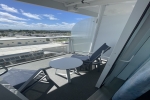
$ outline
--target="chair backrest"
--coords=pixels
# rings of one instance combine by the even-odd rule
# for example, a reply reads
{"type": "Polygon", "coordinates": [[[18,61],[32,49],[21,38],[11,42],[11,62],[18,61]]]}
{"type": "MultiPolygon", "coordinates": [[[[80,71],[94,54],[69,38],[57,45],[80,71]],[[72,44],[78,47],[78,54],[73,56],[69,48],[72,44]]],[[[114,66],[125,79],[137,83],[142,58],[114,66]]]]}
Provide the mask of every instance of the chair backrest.
{"type": "Polygon", "coordinates": [[[101,47],[94,52],[90,57],[90,61],[92,62],[101,56],[102,53],[104,53],[110,49],[112,47],[109,47],[105,42],[101,47]]]}

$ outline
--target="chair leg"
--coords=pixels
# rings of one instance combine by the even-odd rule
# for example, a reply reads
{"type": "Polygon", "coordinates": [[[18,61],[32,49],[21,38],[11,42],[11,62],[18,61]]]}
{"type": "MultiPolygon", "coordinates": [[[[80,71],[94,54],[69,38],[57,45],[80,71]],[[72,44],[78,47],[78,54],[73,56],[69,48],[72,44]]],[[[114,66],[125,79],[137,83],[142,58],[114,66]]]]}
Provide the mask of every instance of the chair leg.
{"type": "Polygon", "coordinates": [[[98,69],[98,72],[100,72],[100,64],[97,65],[98,69]]]}
{"type": "Polygon", "coordinates": [[[80,65],[80,71],[85,70],[86,70],[86,67],[84,63],[81,67],[80,65]]]}
{"type": "Polygon", "coordinates": [[[74,73],[80,75],[80,74],[77,68],[75,68],[74,71],[74,73]]]}
{"type": "Polygon", "coordinates": [[[95,65],[97,65],[97,69],[99,70],[97,70],[99,73],[100,69],[100,65],[101,57],[99,61],[99,59],[96,59],[97,64],[95,65]]]}
{"type": "Polygon", "coordinates": [[[89,64],[87,68],[88,71],[92,70],[92,64],[89,64]]]}

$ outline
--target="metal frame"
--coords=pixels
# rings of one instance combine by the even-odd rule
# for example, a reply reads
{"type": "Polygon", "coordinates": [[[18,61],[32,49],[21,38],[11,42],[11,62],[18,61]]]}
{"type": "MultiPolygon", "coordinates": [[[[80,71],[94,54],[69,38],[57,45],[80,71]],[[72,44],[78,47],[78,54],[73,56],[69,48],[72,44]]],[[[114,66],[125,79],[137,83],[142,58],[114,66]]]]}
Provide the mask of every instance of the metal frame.
{"type": "MultiPolygon", "coordinates": [[[[35,84],[36,82],[38,82],[44,79],[45,77],[48,80],[50,79],[46,71],[47,68],[42,68],[36,71],[25,83],[17,90],[21,92],[23,92],[27,89],[32,85],[35,84]],[[32,80],[37,80],[35,82],[32,82],[31,84],[30,83],[32,80]],[[41,75],[39,74],[44,73],[44,76],[41,77],[41,75]],[[41,78],[37,78],[39,75],[41,78]],[[36,78],[37,78],[37,79],[36,78]],[[28,86],[29,85],[29,86],[28,86]]],[[[48,67],[49,68],[49,67],[48,67]]]]}
{"type": "Polygon", "coordinates": [[[132,12],[128,21],[118,41],[118,42],[115,47],[114,50],[113,50],[109,60],[108,61],[102,73],[97,82],[96,87],[99,88],[102,84],[106,77],[108,73],[112,67],[117,58],[122,50],[124,46],[130,37],[130,35],[131,35],[133,31],[140,19],[147,6],[150,1],[150,0],[138,0],[136,4],[134,10],[133,8],[133,12],[132,12]]]}
{"type": "Polygon", "coordinates": [[[106,6],[107,5],[101,5],[99,8],[99,12],[97,18],[97,23],[96,21],[97,24],[95,32],[94,31],[95,34],[93,39],[92,42],[89,52],[93,52],[96,41],[96,39],[98,35],[99,30],[102,20],[106,6]]]}
{"type": "Polygon", "coordinates": [[[71,79],[70,75],[74,73],[75,74],[80,74],[76,68],[74,68],[73,72],[70,72],[70,69],[66,69],[66,74],[58,73],[57,72],[58,68],[57,70],[56,68],[55,75],[58,75],[62,77],[67,78],[69,84],[70,82],[71,84],[71,79]]]}

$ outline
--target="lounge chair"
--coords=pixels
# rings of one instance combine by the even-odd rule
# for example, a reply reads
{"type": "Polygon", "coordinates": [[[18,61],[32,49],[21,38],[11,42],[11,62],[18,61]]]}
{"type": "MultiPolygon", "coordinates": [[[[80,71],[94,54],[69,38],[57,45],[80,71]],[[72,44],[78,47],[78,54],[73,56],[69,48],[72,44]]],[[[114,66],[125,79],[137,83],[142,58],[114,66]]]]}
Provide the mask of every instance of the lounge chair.
{"type": "Polygon", "coordinates": [[[19,69],[13,68],[9,70],[4,66],[0,65],[1,68],[5,69],[5,71],[1,73],[0,72],[0,77],[12,86],[22,93],[23,92],[25,91],[31,86],[37,82],[43,80],[45,77],[47,81],[48,79],[49,81],[49,77],[46,71],[46,68],[41,69],[37,70],[31,70],[19,69]]]}
{"type": "Polygon", "coordinates": [[[82,60],[84,65],[86,66],[82,67],[84,66],[81,66],[80,69],[81,71],[83,67],[84,70],[88,70],[86,69],[90,70],[91,69],[91,65],[94,64],[95,64],[99,65],[101,62],[101,58],[99,57],[111,48],[112,47],[109,47],[105,42],[101,47],[94,52],[91,56],[89,55],[83,55],[75,54],[70,57],[72,57],[77,58],[82,60]],[[94,62],[96,59],[97,62],[96,63],[94,62]]]}

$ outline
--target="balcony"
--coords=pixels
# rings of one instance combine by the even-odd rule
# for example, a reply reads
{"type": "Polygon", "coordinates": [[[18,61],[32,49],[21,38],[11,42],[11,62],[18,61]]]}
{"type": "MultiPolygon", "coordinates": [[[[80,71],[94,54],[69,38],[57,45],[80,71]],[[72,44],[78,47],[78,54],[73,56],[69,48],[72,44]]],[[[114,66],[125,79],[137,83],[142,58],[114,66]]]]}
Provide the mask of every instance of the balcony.
{"type": "MultiPolygon", "coordinates": [[[[84,100],[88,99],[91,95],[97,91],[98,89],[95,88],[95,83],[96,85],[97,80],[101,73],[104,67],[106,62],[104,62],[100,67],[100,71],[93,65],[91,71],[80,71],[80,75],[76,74],[71,74],[72,83],[70,84],[67,83],[67,78],[56,75],[55,74],[56,69],[52,68],[49,68],[46,70],[50,78],[47,82],[41,81],[38,82],[23,92],[21,93],[30,100],[50,100],[48,99],[58,100],[62,99],[63,100],[84,100]]],[[[47,46],[54,43],[52,43],[35,45],[10,47],[1,48],[3,51],[0,62],[0,65],[5,65],[8,69],[12,69],[33,70],[37,70],[41,68],[45,68],[49,67],[49,62],[54,59],[56,58],[67,57],[71,57],[72,53],[71,52],[73,51],[71,37],[67,37],[70,39],[68,39],[69,43],[53,47],[51,47],[47,46]],[[6,51],[11,49],[12,48],[14,49],[10,51],[12,52],[5,52],[3,49],[7,50],[6,51]],[[24,48],[23,50],[19,49],[19,51],[18,48],[24,48]],[[32,46],[32,49],[28,48],[32,46]],[[28,51],[26,50],[30,50],[30,52],[28,51]],[[36,48],[39,47],[41,48],[36,48]]],[[[57,71],[66,74],[65,70],[59,70],[57,71]]],[[[0,72],[0,73],[4,71],[1,67],[0,72]]],[[[17,88],[21,85],[19,85],[14,88],[17,88]]]]}
{"type": "MultiPolygon", "coordinates": [[[[61,100],[59,99],[66,100],[71,100],[75,99],[75,100],[79,99],[84,100],[88,99],[97,89],[94,87],[101,72],[97,72],[97,69],[95,69],[89,72],[84,71],[79,73],[82,75],[73,74],[71,75],[72,81],[72,83],[70,84],[68,84],[66,79],[62,77],[55,75],[55,70],[57,70],[53,68],[49,68],[48,70],[47,68],[47,72],[50,78],[51,79],[47,81],[50,83],[43,82],[39,82],[37,83],[27,90],[22,93],[30,100],[42,100],[40,99],[47,100],[52,99],[57,100],[61,100]]],[[[60,57],[70,57],[70,54],[67,54],[65,55],[52,58],[45,59],[38,61],[28,63],[20,65],[17,65],[9,68],[27,69],[30,70],[36,70],[40,68],[44,68],[49,66],[49,63],[52,59],[60,57]]],[[[58,70],[58,72],[65,73],[65,70],[58,70]]],[[[101,70],[102,72],[102,68],[103,70],[104,65],[101,65],[101,70]]]]}
{"type": "MultiPolygon", "coordinates": [[[[72,83],[68,85],[66,78],[61,76],[55,75],[55,68],[48,68],[46,71],[51,79],[44,81],[40,81],[35,84],[21,93],[30,100],[50,100],[48,99],[57,100],[96,100],[90,95],[97,95],[98,98],[102,100],[109,100],[125,81],[120,80],[117,78],[109,83],[109,85],[103,85],[107,76],[112,70],[111,69],[121,50],[127,41],[131,34],[131,32],[137,23],[140,16],[142,12],[138,13],[139,17],[135,16],[139,10],[137,9],[132,15],[132,11],[136,2],[136,0],[129,2],[128,1],[124,2],[118,2],[110,1],[102,2],[103,5],[101,5],[101,1],[96,1],[92,0],[86,1],[92,4],[91,8],[88,4],[80,4],[81,2],[74,3],[70,5],[71,2],[56,2],[59,0],[52,0],[50,5],[47,5],[50,0],[45,0],[44,3],[38,1],[30,0],[32,1],[26,0],[17,0],[21,1],[35,4],[55,8],[57,9],[73,11],[77,13],[92,16],[92,17],[82,20],[75,24],[71,31],[71,36],[63,37],[44,37],[43,39],[48,38],[57,41],[58,38],[66,38],[68,39],[66,43],[61,42],[57,43],[50,41],[46,44],[47,41],[44,41],[44,43],[38,44],[33,44],[28,42],[26,47],[26,42],[20,43],[18,48],[15,44],[12,48],[11,45],[6,44],[6,46],[0,49],[1,54],[0,61],[0,65],[5,65],[8,69],[13,68],[21,69],[26,70],[37,70],[41,68],[45,68],[49,67],[49,62],[55,58],[66,57],[71,57],[72,54],[77,53],[84,55],[88,55],[97,50],[101,45],[105,43],[109,45],[112,48],[102,56],[102,64],[100,64],[100,71],[98,72],[97,66],[92,65],[92,70],[88,71],[84,70],[85,71],[80,71],[80,75],[74,74],[71,75],[72,83]],[[57,4],[62,6],[58,8],[57,4]],[[101,85],[102,89],[98,89],[101,85]],[[79,7],[79,10],[74,8],[79,7]],[[133,20],[134,25],[131,24],[133,20]],[[131,13],[131,18],[129,17],[131,13]],[[51,5],[54,3],[55,5],[51,5]],[[97,88],[95,88],[95,84],[97,88]],[[129,27],[132,26],[132,28],[129,27]]],[[[62,73],[66,72],[63,70],[57,70],[62,73]]],[[[0,46],[5,44],[4,43],[0,43],[0,46]]],[[[0,72],[3,72],[4,69],[1,69],[0,72]]],[[[36,41],[34,40],[34,43],[39,43],[36,41]]],[[[40,37],[36,38],[40,40],[40,37]]]]}

